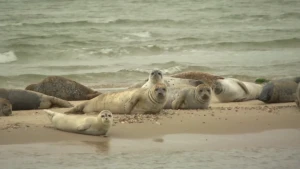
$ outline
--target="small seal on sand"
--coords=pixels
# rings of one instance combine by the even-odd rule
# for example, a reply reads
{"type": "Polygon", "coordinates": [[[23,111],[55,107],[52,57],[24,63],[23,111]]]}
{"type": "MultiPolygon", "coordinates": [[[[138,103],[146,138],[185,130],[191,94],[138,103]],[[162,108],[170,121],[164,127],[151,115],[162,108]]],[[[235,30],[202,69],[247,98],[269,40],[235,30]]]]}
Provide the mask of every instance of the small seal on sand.
{"type": "Polygon", "coordinates": [[[258,98],[262,90],[263,86],[259,84],[257,84],[250,82],[246,82],[233,78],[227,78],[223,79],[218,79],[215,84],[214,91],[214,93],[217,98],[220,102],[237,102],[241,101],[254,100],[258,98]]]}
{"type": "Polygon", "coordinates": [[[297,78],[287,78],[275,80],[273,80],[269,82],[264,86],[262,91],[258,99],[266,103],[275,103],[294,102],[296,99],[296,91],[298,86],[299,80],[300,82],[300,77],[295,77],[297,78]]]}
{"type": "Polygon", "coordinates": [[[40,82],[36,84],[32,84],[28,86],[24,89],[34,91],[59,98],[70,101],[83,100],[89,100],[102,94],[89,88],[77,82],[63,77],[57,76],[51,76],[46,78],[40,82]]]}
{"type": "Polygon", "coordinates": [[[91,116],[85,115],[87,116],[79,115],[68,115],[61,113],[60,113],[45,109],[44,111],[47,112],[47,113],[52,124],[56,129],[68,132],[70,132],[89,135],[106,135],[106,134],[112,125],[113,121],[113,116],[111,112],[107,110],[104,110],[99,113],[95,118],[95,116],[91,116]]]}
{"type": "Polygon", "coordinates": [[[300,83],[299,83],[297,88],[296,95],[296,104],[300,109],[300,83]]]}
{"type": "Polygon", "coordinates": [[[149,75],[148,81],[141,87],[144,88],[149,88],[154,85],[158,83],[162,83],[166,84],[167,87],[175,87],[179,86],[184,85],[199,86],[197,85],[202,84],[204,83],[200,80],[188,79],[175,78],[171,77],[163,76],[162,72],[159,70],[153,70],[149,75]]]}
{"type": "Polygon", "coordinates": [[[12,110],[22,110],[41,109],[45,109],[56,106],[54,107],[68,108],[73,107],[73,105],[67,101],[55,97],[32,91],[25,90],[19,89],[8,89],[0,88],[0,98],[4,98],[10,102],[12,106],[12,110]]]}
{"type": "Polygon", "coordinates": [[[11,103],[7,100],[2,98],[0,98],[0,116],[8,116],[12,114],[12,107],[11,103]]]}
{"type": "Polygon", "coordinates": [[[73,108],[64,113],[67,114],[73,114],[94,112],[98,112],[104,110],[108,110],[115,114],[133,114],[137,113],[141,114],[148,113],[159,113],[163,108],[166,102],[167,98],[167,89],[166,85],[162,83],[158,83],[150,88],[141,88],[129,89],[124,91],[107,93],[100,95],[73,108]]]}
{"type": "Polygon", "coordinates": [[[187,71],[189,72],[184,72],[172,75],[171,76],[171,77],[187,79],[201,80],[202,81],[210,86],[212,86],[215,82],[216,80],[220,79],[224,79],[223,77],[214,75],[207,73],[196,71],[187,71]]]}
{"type": "Polygon", "coordinates": [[[210,103],[211,97],[211,88],[209,85],[205,84],[201,84],[196,87],[191,86],[179,87],[172,87],[168,88],[168,100],[164,108],[165,109],[207,109],[210,103]]]}

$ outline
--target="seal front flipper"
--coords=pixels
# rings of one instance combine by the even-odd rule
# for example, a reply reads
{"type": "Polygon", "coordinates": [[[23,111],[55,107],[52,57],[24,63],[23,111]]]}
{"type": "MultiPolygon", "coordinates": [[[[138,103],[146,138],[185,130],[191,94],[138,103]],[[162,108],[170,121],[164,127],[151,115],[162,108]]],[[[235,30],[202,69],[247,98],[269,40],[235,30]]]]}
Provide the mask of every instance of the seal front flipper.
{"type": "Polygon", "coordinates": [[[91,126],[91,124],[85,123],[78,125],[77,128],[78,131],[83,131],[89,129],[91,126]]]}
{"type": "Polygon", "coordinates": [[[182,91],[176,96],[175,97],[175,98],[172,102],[171,104],[173,105],[171,105],[172,109],[176,109],[175,110],[179,109],[184,102],[186,96],[186,92],[182,91]]]}
{"type": "Polygon", "coordinates": [[[204,82],[200,80],[194,80],[192,79],[189,81],[190,85],[194,86],[198,86],[200,84],[204,84],[204,82]]]}
{"type": "Polygon", "coordinates": [[[51,101],[52,104],[58,106],[58,107],[67,108],[73,107],[73,105],[69,102],[65,100],[55,97],[51,96],[48,96],[50,101],[51,101]]]}
{"type": "Polygon", "coordinates": [[[46,109],[43,109],[43,112],[44,110],[47,114],[50,120],[52,120],[52,119],[56,114],[56,112],[46,109]]]}
{"type": "Polygon", "coordinates": [[[66,114],[84,114],[83,110],[88,101],[87,101],[83,103],[79,105],[78,105],[71,109],[63,113],[66,114]]]}
{"type": "Polygon", "coordinates": [[[140,95],[138,94],[134,94],[130,99],[130,100],[125,103],[124,108],[124,113],[126,114],[130,114],[140,99],[140,95]]]}
{"type": "Polygon", "coordinates": [[[249,90],[248,89],[244,83],[239,81],[236,81],[239,86],[243,89],[246,94],[250,94],[249,90]]]}

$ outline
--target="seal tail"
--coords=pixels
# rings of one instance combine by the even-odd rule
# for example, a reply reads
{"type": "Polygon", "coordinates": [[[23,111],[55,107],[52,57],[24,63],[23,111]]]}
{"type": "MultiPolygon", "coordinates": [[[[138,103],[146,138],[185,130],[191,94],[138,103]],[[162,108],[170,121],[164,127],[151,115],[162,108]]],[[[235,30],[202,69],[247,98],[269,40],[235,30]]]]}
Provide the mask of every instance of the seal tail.
{"type": "Polygon", "coordinates": [[[67,101],[56,97],[50,96],[51,103],[59,107],[65,108],[69,108],[74,106],[73,105],[67,101]]]}
{"type": "Polygon", "coordinates": [[[50,120],[52,120],[52,119],[56,113],[56,112],[46,109],[42,110],[45,111],[47,114],[50,120]]]}

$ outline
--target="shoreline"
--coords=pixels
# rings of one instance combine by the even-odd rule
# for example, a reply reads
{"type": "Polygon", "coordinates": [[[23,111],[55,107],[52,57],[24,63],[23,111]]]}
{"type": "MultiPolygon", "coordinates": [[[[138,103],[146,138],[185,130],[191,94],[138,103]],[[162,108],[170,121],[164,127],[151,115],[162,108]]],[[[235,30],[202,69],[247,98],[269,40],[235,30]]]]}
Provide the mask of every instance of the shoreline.
{"type": "MultiPolygon", "coordinates": [[[[103,141],[111,139],[148,139],[159,138],[171,134],[204,134],[223,135],[234,134],[257,133],[264,131],[283,129],[300,129],[300,111],[294,102],[273,104],[264,104],[263,102],[256,100],[241,102],[220,103],[212,100],[210,108],[205,110],[164,110],[158,115],[120,115],[114,114],[114,124],[108,133],[108,137],[98,136],[92,136],[66,132],[57,130],[51,127],[51,123],[46,114],[41,110],[13,111],[13,116],[0,117],[0,145],[50,142],[67,141],[103,141]]],[[[59,112],[63,112],[69,108],[53,108],[52,110],[59,112]]],[[[85,101],[71,101],[72,104],[76,105],[85,101]]]]}

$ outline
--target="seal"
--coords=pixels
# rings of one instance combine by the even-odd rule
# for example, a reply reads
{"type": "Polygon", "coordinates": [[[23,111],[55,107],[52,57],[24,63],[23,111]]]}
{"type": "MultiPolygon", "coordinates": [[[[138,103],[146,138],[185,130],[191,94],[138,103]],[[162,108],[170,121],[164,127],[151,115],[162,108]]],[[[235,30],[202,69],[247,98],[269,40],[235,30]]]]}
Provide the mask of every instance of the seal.
{"type": "Polygon", "coordinates": [[[185,85],[198,86],[199,84],[203,84],[203,82],[201,80],[187,79],[176,78],[163,76],[162,72],[159,70],[153,70],[149,75],[148,81],[141,87],[144,88],[148,88],[158,83],[162,83],[166,84],[167,87],[175,87],[185,85]]]}
{"type": "Polygon", "coordinates": [[[187,79],[201,80],[202,81],[210,86],[212,86],[215,82],[216,80],[220,79],[224,79],[223,77],[214,75],[211,74],[198,71],[187,71],[189,72],[176,73],[178,74],[171,75],[171,77],[187,79]]]}
{"type": "Polygon", "coordinates": [[[12,107],[11,103],[7,100],[2,98],[0,98],[0,116],[8,116],[12,114],[12,107]]]}
{"type": "Polygon", "coordinates": [[[296,95],[296,100],[295,101],[297,106],[300,108],[300,83],[299,83],[297,88],[296,95]]]}
{"type": "Polygon", "coordinates": [[[65,114],[75,114],[82,113],[96,112],[104,110],[108,110],[115,114],[133,114],[140,113],[138,114],[153,113],[159,113],[163,108],[167,100],[167,89],[166,85],[162,83],[158,83],[150,88],[140,88],[130,89],[122,91],[107,93],[98,96],[94,98],[76,106],[68,111],[65,112],[65,114]]]}
{"type": "Polygon", "coordinates": [[[63,77],[57,76],[49,76],[40,82],[35,84],[30,84],[24,89],[34,91],[45,94],[51,96],[70,101],[83,100],[89,100],[101,94],[102,93],[93,90],[77,82],[63,77]]]}
{"type": "Polygon", "coordinates": [[[63,131],[77,133],[82,134],[99,136],[100,135],[106,135],[108,131],[112,125],[113,121],[113,116],[111,112],[107,110],[102,110],[96,117],[94,116],[88,116],[72,115],[68,115],[61,113],[60,113],[45,109],[44,111],[47,113],[52,124],[56,129],[63,131]]]}
{"type": "Polygon", "coordinates": [[[294,102],[296,99],[296,91],[298,86],[299,80],[300,82],[300,77],[296,77],[294,78],[285,78],[276,80],[272,80],[267,83],[263,88],[258,100],[262,101],[266,103],[277,103],[294,102]]]}
{"type": "Polygon", "coordinates": [[[259,84],[257,84],[250,82],[241,81],[237,79],[233,78],[225,78],[223,79],[219,79],[215,82],[215,86],[213,90],[215,95],[220,102],[237,102],[250,100],[254,100],[258,98],[262,90],[263,86],[259,84]]]}
{"type": "Polygon", "coordinates": [[[165,106],[164,105],[164,109],[207,109],[210,103],[211,97],[211,87],[207,84],[201,84],[196,87],[191,86],[179,87],[174,87],[168,88],[168,100],[165,106]]]}
{"type": "Polygon", "coordinates": [[[55,97],[32,91],[25,90],[19,89],[8,89],[0,88],[0,98],[4,98],[10,102],[12,106],[12,110],[21,110],[42,109],[46,109],[51,107],[55,107],[68,108],[73,107],[73,105],[67,101],[55,97]]]}

